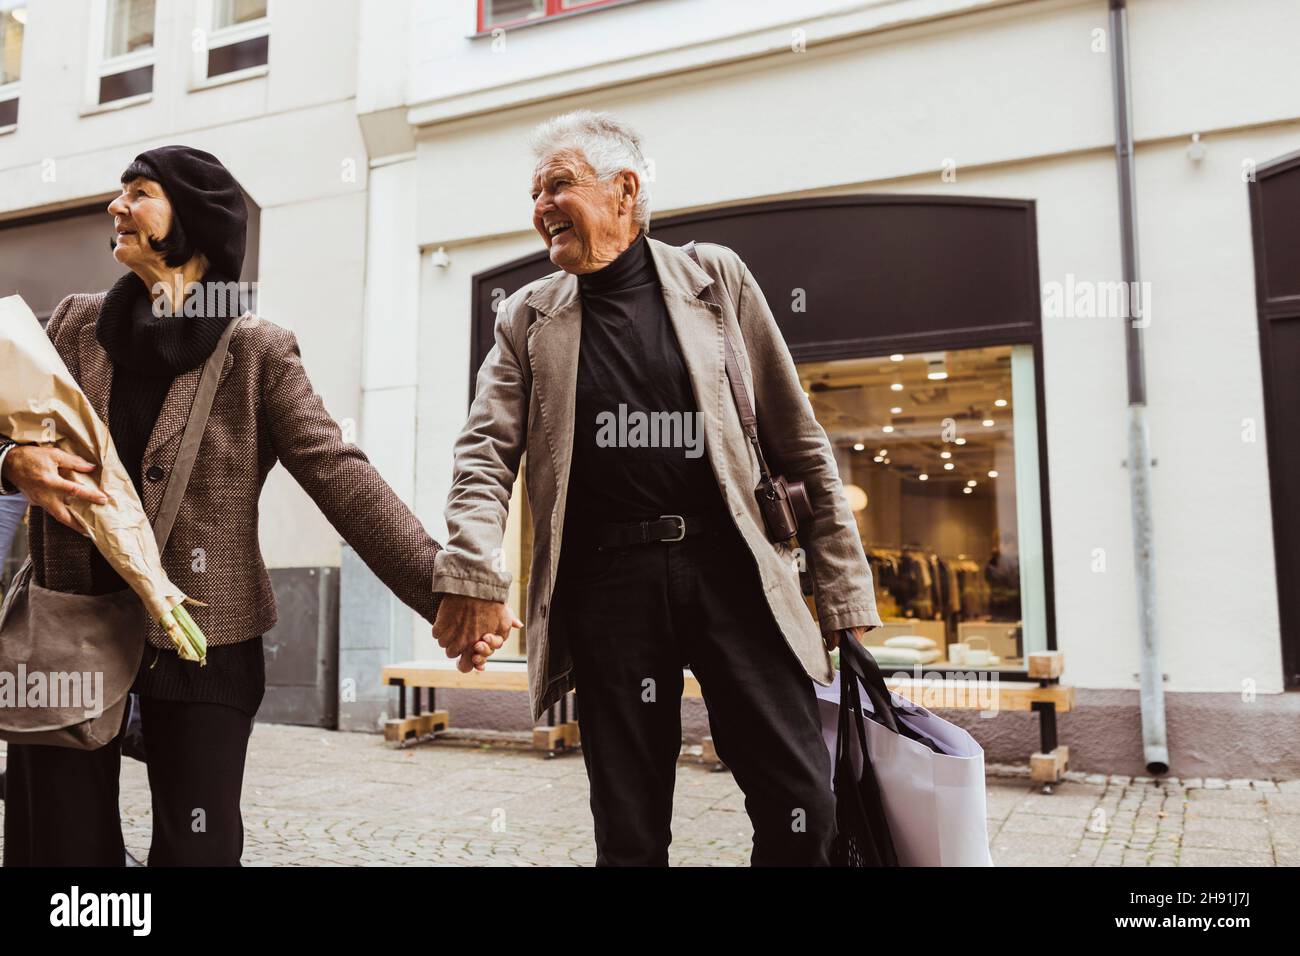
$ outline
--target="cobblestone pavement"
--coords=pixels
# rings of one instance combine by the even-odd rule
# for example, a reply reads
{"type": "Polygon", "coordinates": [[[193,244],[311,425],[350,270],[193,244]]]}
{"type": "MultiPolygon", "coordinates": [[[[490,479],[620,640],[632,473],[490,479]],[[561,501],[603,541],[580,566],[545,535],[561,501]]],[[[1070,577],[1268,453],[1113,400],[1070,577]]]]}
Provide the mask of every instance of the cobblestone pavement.
{"type": "MultiPolygon", "coordinates": [[[[543,756],[506,747],[445,742],[395,749],[375,736],[258,723],[252,736],[243,797],[246,865],[591,865],[594,857],[586,775],[581,755],[543,756]]],[[[1001,866],[1300,866],[1300,781],[1149,779],[1072,773],[1048,796],[1014,768],[993,768],[988,778],[988,824],[994,862],[1001,866]]],[[[752,832],[733,778],[684,758],[678,769],[671,854],[674,865],[746,865],[752,832]]],[[[126,845],[144,860],[149,842],[149,795],[143,764],[124,759],[121,802],[126,845]]]]}

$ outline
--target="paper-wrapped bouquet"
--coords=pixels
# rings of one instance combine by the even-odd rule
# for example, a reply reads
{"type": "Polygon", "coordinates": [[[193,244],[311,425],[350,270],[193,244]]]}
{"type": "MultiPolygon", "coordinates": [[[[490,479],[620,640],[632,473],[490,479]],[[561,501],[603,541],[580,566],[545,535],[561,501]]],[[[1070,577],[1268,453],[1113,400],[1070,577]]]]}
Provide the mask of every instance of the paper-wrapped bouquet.
{"type": "Polygon", "coordinates": [[[94,473],[70,472],[71,481],[95,487],[110,500],[102,505],[74,496],[67,500],[68,509],[106,560],[140,598],[149,614],[163,626],[181,658],[206,664],[206,639],[183,606],[192,601],[171,582],[163,569],[154,533],[134,486],[115,449],[106,424],[100,418],[58,354],[32,311],[19,295],[0,298],[0,433],[18,443],[54,446],[98,466],[94,473]]]}

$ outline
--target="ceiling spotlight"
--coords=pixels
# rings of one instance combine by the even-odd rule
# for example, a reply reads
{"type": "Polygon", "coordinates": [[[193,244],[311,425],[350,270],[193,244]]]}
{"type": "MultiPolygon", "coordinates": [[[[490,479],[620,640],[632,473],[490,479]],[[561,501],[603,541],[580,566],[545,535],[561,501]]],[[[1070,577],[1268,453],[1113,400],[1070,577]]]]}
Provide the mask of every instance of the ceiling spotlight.
{"type": "Polygon", "coordinates": [[[971,494],[974,490],[968,486],[962,489],[964,494],[971,494]]]}
{"type": "Polygon", "coordinates": [[[954,469],[955,465],[951,462],[947,462],[943,466],[945,470],[950,470],[954,469]]]}
{"type": "Polygon", "coordinates": [[[878,455],[873,458],[873,462],[880,463],[885,460],[883,456],[878,455]]]}
{"type": "Polygon", "coordinates": [[[890,387],[892,391],[898,392],[903,390],[903,384],[896,382],[892,383],[890,387]]]}
{"type": "Polygon", "coordinates": [[[1204,158],[1206,151],[1205,145],[1201,142],[1199,133],[1193,133],[1189,144],[1186,149],[1186,154],[1191,161],[1199,163],[1204,158]]]}
{"type": "Polygon", "coordinates": [[[966,439],[962,438],[956,438],[953,443],[958,445],[962,445],[966,444],[966,439]]]}
{"type": "Polygon", "coordinates": [[[927,364],[927,378],[934,381],[947,379],[948,375],[945,356],[944,352],[924,353],[927,364]]]}
{"type": "Polygon", "coordinates": [[[885,433],[891,433],[894,431],[894,427],[891,425],[886,425],[881,429],[885,433]]]}
{"type": "Polygon", "coordinates": [[[999,398],[995,400],[994,405],[997,407],[1007,407],[1007,400],[999,398]]]}
{"type": "Polygon", "coordinates": [[[927,481],[929,477],[927,473],[922,473],[918,475],[918,481],[927,481]]]}
{"type": "Polygon", "coordinates": [[[881,448],[878,454],[882,456],[888,455],[887,454],[887,449],[885,449],[881,448]]]}
{"type": "Polygon", "coordinates": [[[952,453],[946,450],[939,453],[942,459],[949,459],[952,457],[952,453]]]}
{"type": "Polygon", "coordinates": [[[887,465],[891,463],[890,459],[886,456],[883,463],[887,465]]]}
{"type": "Polygon", "coordinates": [[[997,478],[999,473],[995,470],[990,470],[987,474],[989,478],[997,478]]]}
{"type": "Polygon", "coordinates": [[[439,268],[448,268],[451,264],[451,259],[444,247],[440,247],[431,255],[431,261],[433,265],[439,268]]]}
{"type": "Polygon", "coordinates": [[[899,406],[894,406],[889,409],[891,414],[897,415],[902,413],[902,408],[899,406]]]}
{"type": "Polygon", "coordinates": [[[895,353],[890,355],[890,360],[894,362],[900,362],[904,361],[905,356],[900,353],[895,353]]]}
{"type": "Polygon", "coordinates": [[[861,442],[857,442],[852,446],[854,451],[864,451],[865,445],[861,442]]]}
{"type": "Polygon", "coordinates": [[[974,488],[977,484],[976,480],[972,479],[967,481],[967,486],[974,488]]]}
{"type": "Polygon", "coordinates": [[[995,423],[993,419],[984,419],[981,424],[985,427],[993,427],[995,423]]]}

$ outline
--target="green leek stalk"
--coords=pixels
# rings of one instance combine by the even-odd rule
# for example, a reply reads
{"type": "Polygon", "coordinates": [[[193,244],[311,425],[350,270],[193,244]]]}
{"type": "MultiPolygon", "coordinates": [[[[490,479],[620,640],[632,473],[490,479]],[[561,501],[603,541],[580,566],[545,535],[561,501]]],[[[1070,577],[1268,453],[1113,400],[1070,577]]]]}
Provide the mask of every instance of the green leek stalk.
{"type": "Polygon", "coordinates": [[[206,637],[195,623],[182,603],[162,615],[159,622],[167,633],[180,658],[184,660],[197,661],[202,666],[206,666],[206,637]]]}

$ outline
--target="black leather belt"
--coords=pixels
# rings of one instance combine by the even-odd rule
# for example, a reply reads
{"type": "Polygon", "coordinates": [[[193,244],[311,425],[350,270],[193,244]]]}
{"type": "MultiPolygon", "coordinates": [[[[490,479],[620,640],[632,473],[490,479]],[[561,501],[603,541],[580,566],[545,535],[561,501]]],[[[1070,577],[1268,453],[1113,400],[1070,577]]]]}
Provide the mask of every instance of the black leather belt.
{"type": "Polygon", "coordinates": [[[602,548],[619,547],[657,542],[669,542],[682,540],[686,536],[716,530],[716,520],[708,520],[701,516],[663,515],[656,519],[624,523],[609,523],[601,526],[594,536],[595,545],[602,548]]]}

